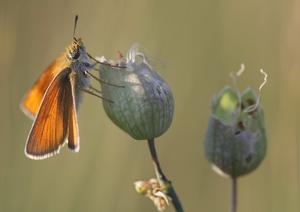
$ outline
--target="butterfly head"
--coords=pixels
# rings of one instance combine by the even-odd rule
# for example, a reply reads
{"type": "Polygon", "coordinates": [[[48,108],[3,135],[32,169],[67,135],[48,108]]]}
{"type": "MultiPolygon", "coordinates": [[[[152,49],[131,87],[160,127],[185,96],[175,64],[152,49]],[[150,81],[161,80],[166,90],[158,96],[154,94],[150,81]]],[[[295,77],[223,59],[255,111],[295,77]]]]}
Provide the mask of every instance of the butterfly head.
{"type": "Polygon", "coordinates": [[[94,67],[94,64],[88,59],[88,55],[86,51],[85,47],[81,39],[79,37],[78,39],[74,38],[74,42],[68,47],[67,48],[65,54],[67,58],[71,61],[72,65],[71,65],[74,69],[79,71],[80,70],[85,71],[83,70],[88,70],[94,67]]]}
{"type": "Polygon", "coordinates": [[[67,57],[71,60],[73,61],[80,60],[82,56],[86,54],[86,50],[81,39],[80,38],[78,39],[74,38],[74,42],[72,42],[72,44],[68,47],[67,48],[67,57]]]}

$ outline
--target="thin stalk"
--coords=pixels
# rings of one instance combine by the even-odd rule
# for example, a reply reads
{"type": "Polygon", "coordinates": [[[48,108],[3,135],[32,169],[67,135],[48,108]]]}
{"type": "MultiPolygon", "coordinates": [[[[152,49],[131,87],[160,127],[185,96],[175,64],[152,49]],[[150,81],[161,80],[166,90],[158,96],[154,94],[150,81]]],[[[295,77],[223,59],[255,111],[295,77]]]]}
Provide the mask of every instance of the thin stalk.
{"type": "Polygon", "coordinates": [[[231,178],[231,212],[236,212],[237,210],[237,178],[233,177],[235,178],[231,178]]]}
{"type": "Polygon", "coordinates": [[[182,212],[184,211],[182,207],[179,199],[171,183],[166,177],[163,173],[162,169],[161,169],[156,151],[154,139],[148,139],[148,144],[150,152],[152,159],[152,161],[157,178],[159,183],[161,187],[165,187],[167,188],[165,191],[168,196],[171,197],[172,201],[172,203],[177,212],[182,212]]]}

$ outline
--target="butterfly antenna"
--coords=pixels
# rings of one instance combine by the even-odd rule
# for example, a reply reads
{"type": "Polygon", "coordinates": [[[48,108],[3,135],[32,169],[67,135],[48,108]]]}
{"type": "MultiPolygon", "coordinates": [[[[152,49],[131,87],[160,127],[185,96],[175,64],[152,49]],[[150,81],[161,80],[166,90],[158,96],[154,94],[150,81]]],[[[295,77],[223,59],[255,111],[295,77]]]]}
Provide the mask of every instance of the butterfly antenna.
{"type": "Polygon", "coordinates": [[[76,15],[75,18],[74,29],[73,34],[73,38],[76,42],[78,40],[75,38],[75,34],[78,20],[78,15],[76,15]]]}

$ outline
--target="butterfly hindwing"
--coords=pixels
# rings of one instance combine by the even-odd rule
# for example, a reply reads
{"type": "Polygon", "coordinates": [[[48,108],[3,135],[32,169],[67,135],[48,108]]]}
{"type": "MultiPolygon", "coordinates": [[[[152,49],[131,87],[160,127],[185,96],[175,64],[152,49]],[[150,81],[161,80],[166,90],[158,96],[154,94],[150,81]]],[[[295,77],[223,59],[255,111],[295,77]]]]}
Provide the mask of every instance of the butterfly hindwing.
{"type": "Polygon", "coordinates": [[[68,108],[69,115],[68,118],[68,145],[69,149],[74,150],[72,151],[78,152],[79,150],[79,131],[77,121],[77,114],[76,103],[75,86],[76,74],[77,73],[73,72],[69,74],[69,78],[71,87],[72,101],[72,106],[68,108]]]}

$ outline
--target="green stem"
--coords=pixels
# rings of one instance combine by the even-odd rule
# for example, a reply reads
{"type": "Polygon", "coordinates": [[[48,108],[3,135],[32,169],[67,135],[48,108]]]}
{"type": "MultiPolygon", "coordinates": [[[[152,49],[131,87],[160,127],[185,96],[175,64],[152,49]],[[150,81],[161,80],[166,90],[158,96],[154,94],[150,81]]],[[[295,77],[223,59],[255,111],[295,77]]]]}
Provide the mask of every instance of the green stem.
{"type": "Polygon", "coordinates": [[[152,161],[156,175],[161,187],[166,187],[166,194],[172,199],[172,203],[177,212],[182,212],[184,211],[182,207],[179,199],[171,183],[166,177],[163,173],[162,169],[161,169],[156,151],[154,139],[148,139],[148,144],[152,159],[152,161]]]}
{"type": "Polygon", "coordinates": [[[235,178],[231,178],[231,212],[236,212],[237,210],[237,178],[233,177],[235,178]]]}

